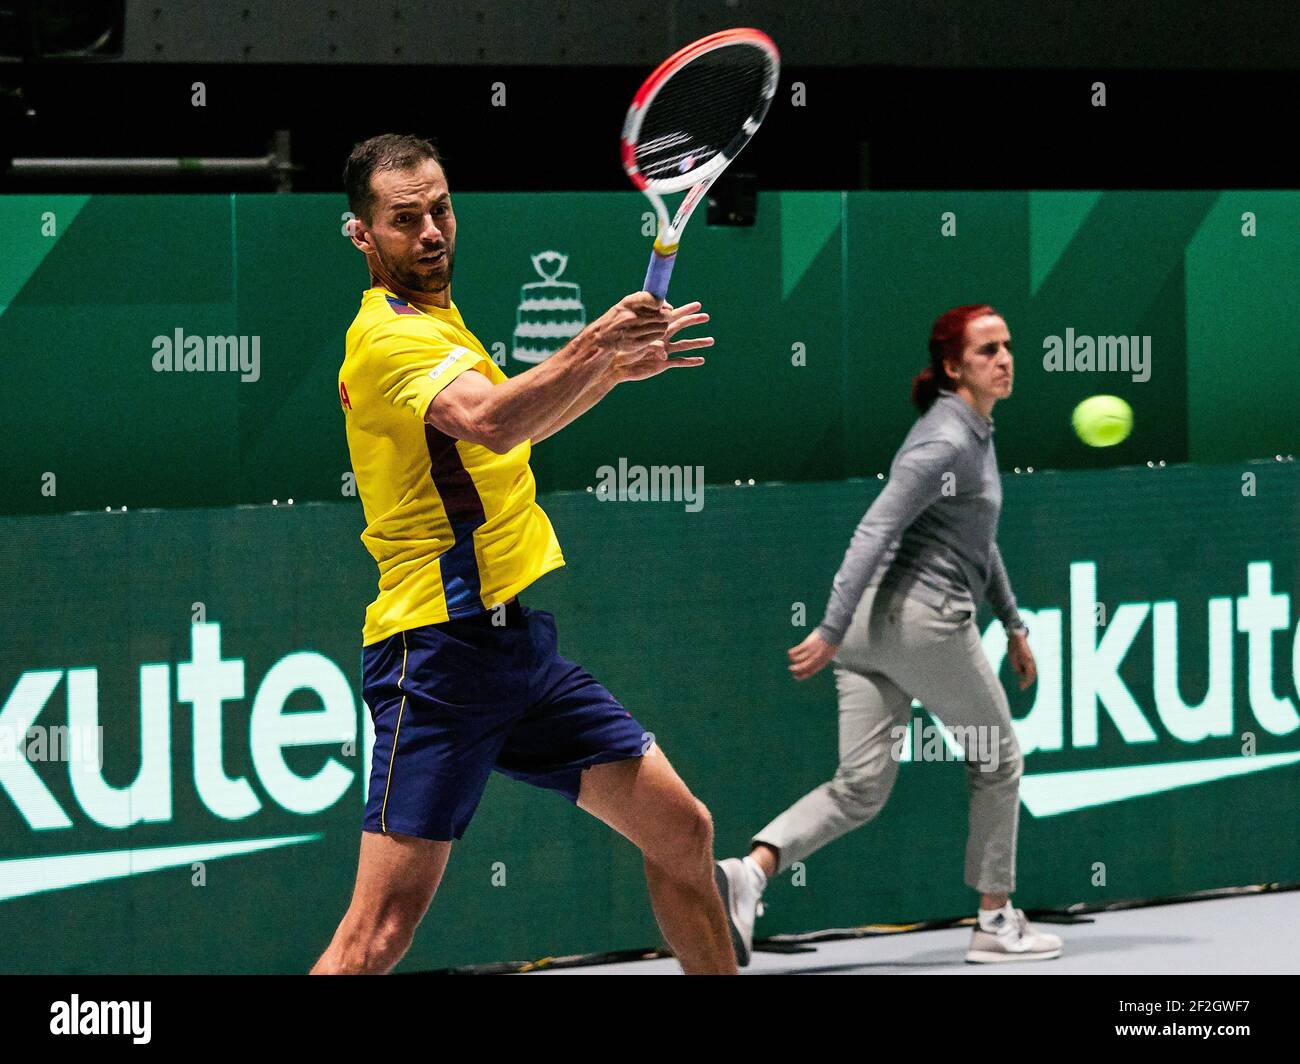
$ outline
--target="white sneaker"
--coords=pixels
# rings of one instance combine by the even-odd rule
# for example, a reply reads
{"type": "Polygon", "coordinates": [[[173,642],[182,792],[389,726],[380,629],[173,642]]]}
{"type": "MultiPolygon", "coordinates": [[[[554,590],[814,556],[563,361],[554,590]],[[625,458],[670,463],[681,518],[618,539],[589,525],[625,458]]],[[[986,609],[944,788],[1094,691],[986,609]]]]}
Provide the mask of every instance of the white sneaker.
{"type": "Polygon", "coordinates": [[[1009,906],[993,918],[991,930],[985,930],[977,921],[966,960],[973,963],[994,963],[1053,959],[1060,956],[1063,944],[1061,938],[1052,934],[1035,930],[1028,922],[1022,909],[1010,910],[1009,906]]]}
{"type": "Polygon", "coordinates": [[[741,858],[730,858],[715,862],[715,878],[723,903],[739,968],[746,967],[751,960],[753,933],[755,920],[763,911],[761,900],[762,890],[756,874],[747,867],[741,858]]]}

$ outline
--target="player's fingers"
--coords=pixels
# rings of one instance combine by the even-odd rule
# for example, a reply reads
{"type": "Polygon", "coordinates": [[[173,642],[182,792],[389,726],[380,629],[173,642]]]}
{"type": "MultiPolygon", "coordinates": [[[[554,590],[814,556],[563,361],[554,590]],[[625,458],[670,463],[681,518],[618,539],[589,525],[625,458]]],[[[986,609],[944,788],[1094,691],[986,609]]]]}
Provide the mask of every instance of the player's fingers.
{"type": "Polygon", "coordinates": [[[671,358],[667,360],[667,368],[696,366],[705,364],[705,359],[697,356],[692,357],[678,358],[671,358]]]}
{"type": "Polygon", "coordinates": [[[649,316],[660,317],[662,312],[662,305],[658,299],[648,292],[643,291],[631,294],[621,301],[624,306],[631,310],[639,316],[649,316]]]}
{"type": "Polygon", "coordinates": [[[611,345],[618,351],[638,357],[653,345],[665,346],[666,342],[662,335],[629,333],[621,336],[611,345]]]}
{"type": "Polygon", "coordinates": [[[701,309],[702,305],[699,301],[694,301],[675,308],[666,303],[660,308],[669,313],[670,317],[676,318],[692,314],[701,309]]]}
{"type": "Polygon", "coordinates": [[[681,331],[708,322],[711,318],[706,312],[687,316],[673,320],[667,327],[667,335],[672,336],[681,331]]]}
{"type": "Polygon", "coordinates": [[[625,325],[624,330],[627,335],[638,337],[662,337],[667,335],[667,323],[657,319],[637,319],[625,325]]]}
{"type": "Polygon", "coordinates": [[[684,351],[713,346],[715,341],[713,337],[704,337],[700,338],[691,338],[672,342],[667,344],[667,350],[674,353],[684,351]]]}
{"type": "Polygon", "coordinates": [[[618,357],[621,364],[626,365],[633,365],[648,361],[665,361],[669,355],[663,340],[646,343],[641,343],[630,345],[622,351],[618,357]]]}

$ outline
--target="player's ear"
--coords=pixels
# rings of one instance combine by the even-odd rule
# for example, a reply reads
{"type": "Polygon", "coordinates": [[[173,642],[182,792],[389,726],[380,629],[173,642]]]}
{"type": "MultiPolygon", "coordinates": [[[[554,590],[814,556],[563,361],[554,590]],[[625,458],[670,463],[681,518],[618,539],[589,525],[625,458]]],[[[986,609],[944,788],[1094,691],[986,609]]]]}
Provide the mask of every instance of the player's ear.
{"type": "Polygon", "coordinates": [[[372,252],[373,246],[369,229],[361,218],[355,216],[346,223],[348,234],[353,244],[364,253],[372,252]]]}

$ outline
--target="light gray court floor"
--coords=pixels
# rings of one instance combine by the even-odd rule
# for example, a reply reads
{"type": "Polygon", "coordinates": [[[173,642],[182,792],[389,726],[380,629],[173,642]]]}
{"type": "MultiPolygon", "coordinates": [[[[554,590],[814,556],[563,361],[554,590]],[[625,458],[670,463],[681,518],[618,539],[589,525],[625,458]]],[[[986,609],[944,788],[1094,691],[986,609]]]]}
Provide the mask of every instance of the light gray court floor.
{"type": "MultiPolygon", "coordinates": [[[[1022,974],[1292,974],[1300,972],[1300,890],[1156,906],[1089,915],[1090,923],[1038,925],[1064,938],[1063,957],[1052,961],[987,965],[966,964],[963,959],[972,932],[969,927],[896,934],[820,943],[805,947],[809,952],[786,954],[758,952],[742,974],[852,975],[857,974],[956,974],[986,976],[1022,974]]],[[[562,969],[534,974],[578,975],[681,974],[675,960],[663,959],[562,969]]]]}

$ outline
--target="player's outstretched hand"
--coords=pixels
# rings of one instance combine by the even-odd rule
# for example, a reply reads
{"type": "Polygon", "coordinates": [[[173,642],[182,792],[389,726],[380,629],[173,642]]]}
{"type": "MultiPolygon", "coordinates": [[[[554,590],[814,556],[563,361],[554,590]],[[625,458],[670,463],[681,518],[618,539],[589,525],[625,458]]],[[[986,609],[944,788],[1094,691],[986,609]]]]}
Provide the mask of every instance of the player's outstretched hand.
{"type": "Polygon", "coordinates": [[[664,341],[670,322],[659,301],[646,292],[638,292],[625,297],[587,326],[583,333],[604,359],[611,361],[626,354],[643,351],[648,344],[664,341]]]}
{"type": "Polygon", "coordinates": [[[678,357],[682,352],[711,347],[715,341],[713,337],[700,337],[677,340],[672,339],[682,330],[707,323],[709,315],[701,311],[700,302],[693,302],[676,308],[666,302],[657,306],[667,326],[663,337],[651,340],[638,350],[625,350],[616,355],[614,361],[620,380],[631,381],[647,379],[671,368],[698,366],[704,364],[704,358],[697,356],[678,357]]]}
{"type": "Polygon", "coordinates": [[[814,675],[833,659],[838,650],[838,646],[827,641],[814,630],[798,645],[789,649],[788,654],[791,664],[789,668],[795,680],[805,680],[814,675]]]}

